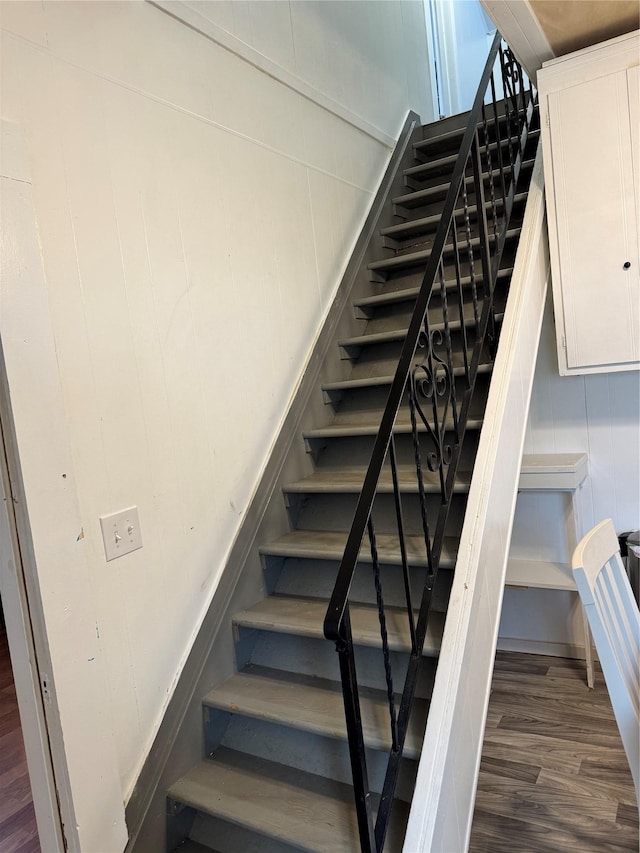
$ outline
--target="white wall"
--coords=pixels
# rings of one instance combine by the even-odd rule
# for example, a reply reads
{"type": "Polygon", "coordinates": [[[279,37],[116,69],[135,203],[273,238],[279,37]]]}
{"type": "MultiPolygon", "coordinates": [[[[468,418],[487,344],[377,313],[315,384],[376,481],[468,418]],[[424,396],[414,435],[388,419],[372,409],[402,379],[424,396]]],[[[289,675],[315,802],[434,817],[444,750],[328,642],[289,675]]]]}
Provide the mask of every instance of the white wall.
{"type": "MultiPolygon", "coordinates": [[[[583,533],[605,517],[611,517],[618,533],[640,528],[640,379],[637,371],[596,375],[561,377],[558,371],[552,306],[548,303],[537,363],[524,453],[585,451],[589,458],[589,475],[577,497],[583,533]]],[[[506,589],[500,631],[501,638],[513,638],[529,641],[530,648],[545,652],[545,642],[550,652],[571,653],[583,645],[582,621],[576,593],[561,593],[544,590],[516,590],[506,589]]],[[[512,555],[521,557],[569,562],[572,550],[570,503],[567,495],[521,494],[518,500],[512,540],[512,555]]]]}
{"type": "MultiPolygon", "coordinates": [[[[24,127],[61,394],[71,458],[69,481],[75,488],[83,535],[79,540],[88,569],[87,612],[95,612],[107,680],[108,712],[124,800],[128,797],[217,581],[275,435],[389,156],[385,138],[396,135],[409,108],[431,118],[422,4],[393,2],[191,3],[202,15],[251,45],[273,63],[268,74],[147,2],[2,2],[2,116],[24,127]],[[107,565],[97,517],[135,504],[139,509],[144,548],[107,565]],[[279,82],[276,65],[299,80],[279,82]]],[[[54,665],[69,660],[72,632],[50,649],[54,665]]],[[[51,554],[46,583],[52,585],[63,568],[51,554]]],[[[61,601],[44,601],[45,619],[56,620],[61,601]]],[[[22,454],[36,452],[23,435],[22,454]]],[[[22,329],[12,329],[11,339],[18,342],[22,329]]],[[[95,770],[87,756],[87,780],[95,770]]],[[[45,497],[32,493],[34,507],[45,497]]]]}

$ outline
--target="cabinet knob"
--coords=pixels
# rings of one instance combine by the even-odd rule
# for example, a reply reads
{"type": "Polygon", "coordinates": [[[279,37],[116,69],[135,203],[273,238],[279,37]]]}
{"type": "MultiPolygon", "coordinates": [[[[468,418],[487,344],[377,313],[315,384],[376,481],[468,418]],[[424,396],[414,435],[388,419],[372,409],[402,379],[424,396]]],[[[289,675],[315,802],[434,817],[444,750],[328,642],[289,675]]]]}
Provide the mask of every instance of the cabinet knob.
{"type": "Polygon", "coordinates": [[[630,269],[631,265],[632,264],[628,261],[625,261],[623,265],[623,269],[627,270],[630,269]]]}

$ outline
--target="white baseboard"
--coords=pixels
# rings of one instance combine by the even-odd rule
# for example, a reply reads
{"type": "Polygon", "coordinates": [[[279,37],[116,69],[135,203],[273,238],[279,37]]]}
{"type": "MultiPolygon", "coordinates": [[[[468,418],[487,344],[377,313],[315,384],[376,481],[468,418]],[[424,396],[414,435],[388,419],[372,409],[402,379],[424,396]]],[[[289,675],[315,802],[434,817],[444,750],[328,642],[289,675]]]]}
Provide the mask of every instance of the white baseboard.
{"type": "Polygon", "coordinates": [[[585,660],[585,651],[584,646],[568,643],[557,643],[539,640],[529,639],[523,639],[504,637],[498,637],[497,649],[501,651],[509,651],[569,658],[585,660]]]}

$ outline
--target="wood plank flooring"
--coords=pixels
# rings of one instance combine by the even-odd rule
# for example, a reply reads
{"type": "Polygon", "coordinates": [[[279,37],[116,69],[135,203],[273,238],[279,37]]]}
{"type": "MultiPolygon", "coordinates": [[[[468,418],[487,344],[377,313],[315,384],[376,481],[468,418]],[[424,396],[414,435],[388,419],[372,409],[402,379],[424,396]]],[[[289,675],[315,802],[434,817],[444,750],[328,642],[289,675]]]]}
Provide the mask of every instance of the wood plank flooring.
{"type": "Polygon", "coordinates": [[[597,666],[594,690],[586,688],[584,662],[526,654],[499,652],[496,657],[469,853],[537,853],[639,851],[638,818],[634,787],[601,671],[597,666]]]}
{"type": "MultiPolygon", "coordinates": [[[[560,853],[567,850],[588,853],[638,851],[638,816],[633,785],[601,671],[597,668],[595,690],[586,688],[583,662],[548,657],[499,652],[496,659],[469,853],[560,853]]],[[[5,630],[0,629],[0,853],[40,853],[5,630]]]]}
{"type": "Polygon", "coordinates": [[[0,853],[41,853],[38,838],[17,702],[5,629],[0,627],[0,853]]]}

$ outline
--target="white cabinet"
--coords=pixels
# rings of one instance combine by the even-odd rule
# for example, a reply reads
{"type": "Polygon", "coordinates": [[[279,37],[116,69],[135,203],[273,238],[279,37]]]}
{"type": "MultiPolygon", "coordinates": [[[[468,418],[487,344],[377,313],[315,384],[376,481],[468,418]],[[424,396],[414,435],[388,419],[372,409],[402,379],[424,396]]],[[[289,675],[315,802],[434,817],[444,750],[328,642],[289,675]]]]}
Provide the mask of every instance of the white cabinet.
{"type": "Polygon", "coordinates": [[[640,116],[639,97],[640,33],[636,32],[549,62],[538,73],[544,163],[556,327],[560,373],[564,375],[638,369],[640,365],[640,116]]]}

